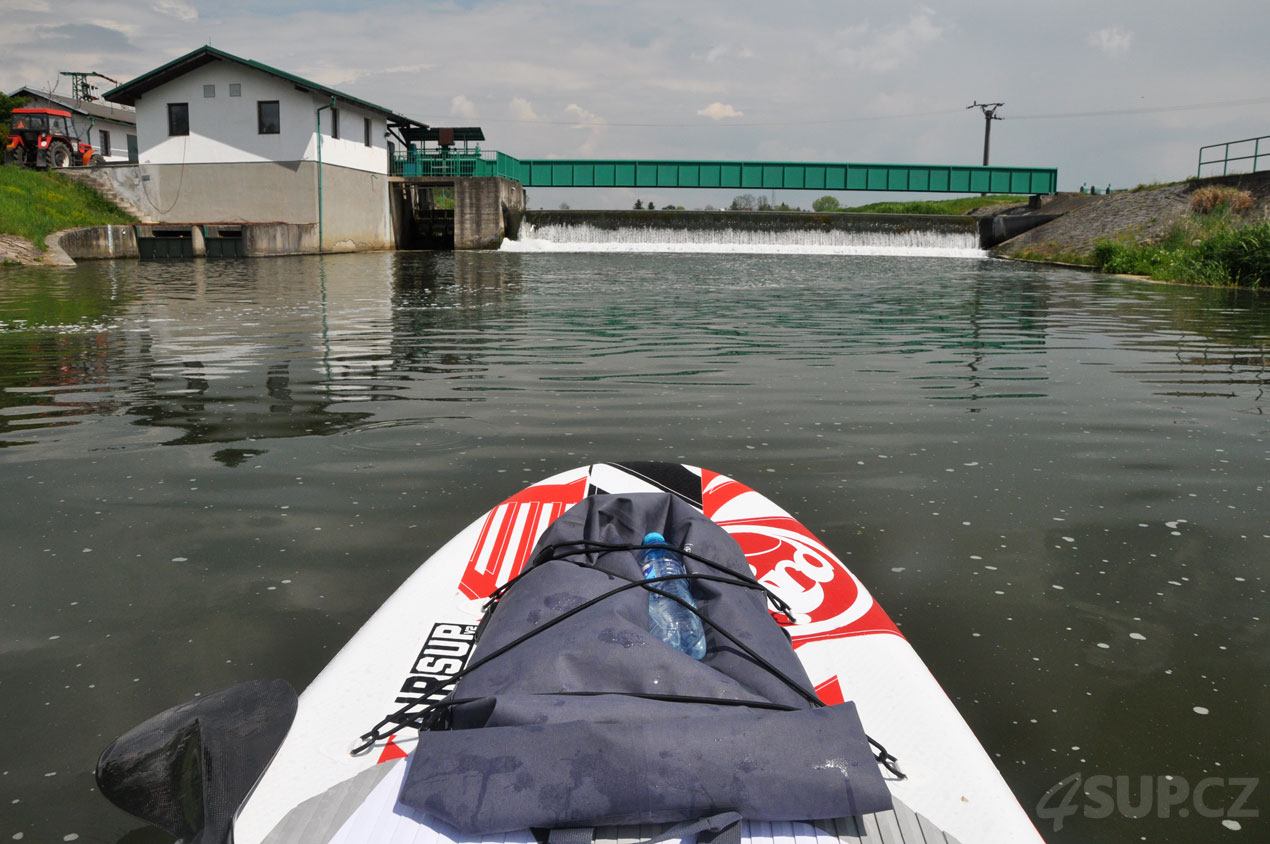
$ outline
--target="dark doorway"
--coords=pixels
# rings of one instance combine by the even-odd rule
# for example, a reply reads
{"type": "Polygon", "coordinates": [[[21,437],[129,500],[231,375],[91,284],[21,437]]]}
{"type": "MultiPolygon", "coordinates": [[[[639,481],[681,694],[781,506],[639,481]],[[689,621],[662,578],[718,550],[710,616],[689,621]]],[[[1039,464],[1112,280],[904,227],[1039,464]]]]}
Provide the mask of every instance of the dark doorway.
{"type": "Polygon", "coordinates": [[[408,192],[410,219],[407,248],[417,249],[454,250],[455,215],[454,189],[452,185],[409,185],[408,192]]]}

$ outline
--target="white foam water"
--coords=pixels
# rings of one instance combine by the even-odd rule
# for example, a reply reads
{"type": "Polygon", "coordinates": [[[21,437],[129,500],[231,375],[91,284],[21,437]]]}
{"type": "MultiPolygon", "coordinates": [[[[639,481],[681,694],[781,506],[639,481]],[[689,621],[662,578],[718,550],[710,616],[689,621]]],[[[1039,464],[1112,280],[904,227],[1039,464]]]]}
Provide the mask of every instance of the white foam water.
{"type": "Polygon", "coordinates": [[[978,236],[972,232],[942,232],[926,230],[895,232],[880,231],[804,230],[759,231],[730,229],[713,230],[621,227],[616,229],[603,229],[586,224],[534,226],[525,222],[521,227],[519,240],[504,240],[500,250],[509,252],[684,253],[794,254],[908,256],[983,259],[988,254],[978,247],[978,236]]]}

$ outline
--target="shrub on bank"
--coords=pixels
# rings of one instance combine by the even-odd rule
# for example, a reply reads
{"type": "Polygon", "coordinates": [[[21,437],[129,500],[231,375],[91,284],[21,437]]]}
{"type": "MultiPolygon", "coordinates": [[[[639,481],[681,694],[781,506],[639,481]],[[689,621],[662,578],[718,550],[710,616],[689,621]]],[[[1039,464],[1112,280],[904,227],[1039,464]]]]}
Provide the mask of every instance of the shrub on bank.
{"type": "Polygon", "coordinates": [[[1257,288],[1270,282],[1270,221],[1264,221],[1253,225],[1221,231],[1200,243],[1188,258],[1188,270],[1201,283],[1226,284],[1257,288]],[[1212,281],[1202,278],[1207,272],[1212,274],[1212,281]]]}
{"type": "Polygon", "coordinates": [[[1190,210],[1195,213],[1208,214],[1224,205],[1231,211],[1244,212],[1253,206],[1253,197],[1249,191],[1227,186],[1205,186],[1192,192],[1190,202],[1190,210]]]}
{"type": "Polygon", "coordinates": [[[1156,244],[1141,244],[1103,239],[1096,244],[1091,257],[1094,266],[1101,271],[1149,276],[1157,279],[1218,286],[1234,285],[1255,288],[1270,284],[1270,220],[1245,224],[1235,211],[1229,193],[1224,200],[1216,204],[1206,213],[1190,215],[1171,230],[1165,238],[1156,244]]]}

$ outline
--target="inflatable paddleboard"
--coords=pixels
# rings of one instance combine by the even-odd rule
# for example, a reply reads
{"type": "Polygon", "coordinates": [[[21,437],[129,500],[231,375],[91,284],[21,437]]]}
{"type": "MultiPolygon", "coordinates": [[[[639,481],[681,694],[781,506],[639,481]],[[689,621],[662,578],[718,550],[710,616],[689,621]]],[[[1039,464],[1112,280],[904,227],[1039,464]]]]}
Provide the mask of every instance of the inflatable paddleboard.
{"type": "MultiPolygon", "coordinates": [[[[195,807],[202,824],[181,825],[191,810],[161,827],[194,840],[219,842],[231,826],[234,844],[373,842],[407,844],[499,842],[535,844],[531,831],[471,838],[396,803],[406,768],[418,739],[414,729],[393,730],[393,713],[425,708],[448,693],[437,685],[469,664],[486,597],[523,571],[540,534],[567,509],[590,495],[657,492],[674,494],[724,529],[739,544],[757,580],[789,605],[794,621],[780,617],[819,698],[829,705],[853,700],[868,735],[896,757],[904,778],[882,771],[896,804],[893,811],[812,823],[744,822],[741,835],[750,844],[829,844],[840,841],[1017,844],[1042,840],[977,739],[906,639],[853,573],[801,523],[766,497],[733,479],[705,469],[666,463],[604,463],[577,468],[537,482],[502,502],[461,531],[406,580],[295,701],[271,685],[252,686],[253,700],[211,696],[186,707],[206,706],[202,716],[181,706],[151,721],[130,750],[124,736],[104,756],[97,776],[107,797],[128,789],[107,783],[122,769],[137,770],[142,756],[187,746],[173,737],[197,720],[206,734],[217,719],[235,725],[232,739],[203,736],[201,789],[216,806],[195,807]],[[206,757],[215,755],[237,764],[236,783],[210,784],[206,757]],[[252,726],[250,722],[261,709],[280,712],[277,723],[252,726]]],[[[609,827],[595,836],[625,843],[653,838],[656,829],[609,827]]],[[[168,778],[189,784],[179,761],[164,763],[168,778]]]]}

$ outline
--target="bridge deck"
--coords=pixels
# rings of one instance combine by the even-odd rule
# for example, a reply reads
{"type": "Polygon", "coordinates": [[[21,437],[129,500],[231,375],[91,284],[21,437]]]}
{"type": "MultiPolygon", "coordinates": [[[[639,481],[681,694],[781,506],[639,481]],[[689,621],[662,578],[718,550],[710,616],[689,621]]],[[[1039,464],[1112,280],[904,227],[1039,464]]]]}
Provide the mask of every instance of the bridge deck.
{"type": "Polygon", "coordinates": [[[457,177],[500,176],[521,182],[526,187],[576,187],[709,188],[749,190],[888,191],[979,193],[1047,194],[1056,192],[1057,172],[1055,168],[860,163],[715,161],[690,160],[516,159],[503,153],[486,151],[481,153],[419,154],[402,155],[392,160],[392,175],[406,177],[457,177]]]}

